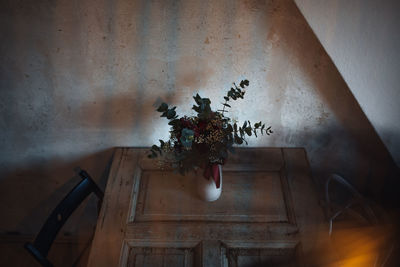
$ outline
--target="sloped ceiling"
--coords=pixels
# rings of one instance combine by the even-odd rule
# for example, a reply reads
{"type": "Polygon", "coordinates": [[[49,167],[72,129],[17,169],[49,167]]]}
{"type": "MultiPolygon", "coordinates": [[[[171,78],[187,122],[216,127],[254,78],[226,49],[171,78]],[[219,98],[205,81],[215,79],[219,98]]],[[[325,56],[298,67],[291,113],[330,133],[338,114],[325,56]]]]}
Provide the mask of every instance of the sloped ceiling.
{"type": "Polygon", "coordinates": [[[316,0],[295,0],[300,10],[333,61],[366,115],[391,154],[397,165],[400,166],[400,72],[400,33],[399,29],[400,19],[398,15],[400,8],[400,2],[393,0],[382,1],[366,0],[357,0],[353,1],[341,0],[320,1],[316,0]]]}

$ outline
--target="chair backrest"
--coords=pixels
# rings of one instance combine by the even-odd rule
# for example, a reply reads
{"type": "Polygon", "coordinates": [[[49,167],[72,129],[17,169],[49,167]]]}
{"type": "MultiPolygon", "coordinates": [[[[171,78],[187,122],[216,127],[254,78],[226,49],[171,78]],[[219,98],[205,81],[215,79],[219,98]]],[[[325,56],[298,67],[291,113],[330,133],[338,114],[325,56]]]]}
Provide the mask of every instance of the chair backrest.
{"type": "MultiPolygon", "coordinates": [[[[345,213],[356,219],[363,219],[369,226],[382,226],[384,222],[383,218],[379,217],[375,210],[372,202],[367,199],[360,193],[344,178],[337,174],[331,174],[325,182],[325,194],[326,208],[329,221],[329,235],[331,235],[333,230],[333,222],[341,214],[345,213]],[[333,209],[333,204],[330,197],[329,192],[330,183],[334,181],[341,186],[341,191],[347,191],[352,196],[351,199],[341,205],[337,208],[333,209]],[[354,206],[357,206],[362,209],[354,210],[354,206]]],[[[396,242],[389,238],[381,239],[386,237],[378,232],[379,238],[377,242],[374,246],[380,242],[384,241],[379,249],[380,249],[375,257],[375,261],[374,266],[385,267],[388,260],[392,255],[396,242]]]]}
{"type": "Polygon", "coordinates": [[[91,178],[87,172],[83,170],[79,170],[78,174],[82,179],[67,195],[57,206],[50,215],[44,224],[33,243],[26,243],[25,247],[35,258],[38,261],[44,266],[53,266],[46,258],[51,247],[59,231],[74,211],[92,192],[102,201],[104,195],[101,190],[91,178]]]}
{"type": "Polygon", "coordinates": [[[366,198],[365,198],[344,178],[337,174],[331,174],[328,178],[325,183],[325,195],[326,209],[329,219],[329,235],[333,234],[332,233],[333,221],[340,215],[346,212],[352,215],[366,220],[371,224],[378,224],[378,219],[374,211],[373,211],[366,198]],[[332,180],[342,186],[342,191],[346,190],[352,195],[351,199],[340,207],[333,211],[329,211],[332,207],[331,199],[329,193],[329,187],[332,180]],[[365,215],[362,215],[357,212],[352,212],[352,207],[357,205],[361,207],[365,213],[365,215]]]}

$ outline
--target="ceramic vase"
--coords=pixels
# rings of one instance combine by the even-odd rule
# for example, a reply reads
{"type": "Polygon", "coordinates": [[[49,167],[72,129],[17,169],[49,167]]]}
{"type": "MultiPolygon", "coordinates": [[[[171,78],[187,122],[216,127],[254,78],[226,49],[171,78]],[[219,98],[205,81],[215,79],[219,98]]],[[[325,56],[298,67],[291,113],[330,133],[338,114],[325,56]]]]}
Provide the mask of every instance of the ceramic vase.
{"type": "Polygon", "coordinates": [[[197,174],[196,180],[197,186],[197,193],[200,198],[201,199],[205,201],[210,202],[217,200],[220,196],[221,194],[223,181],[222,172],[222,166],[218,164],[220,179],[220,186],[218,189],[215,182],[213,178],[211,176],[208,180],[203,176],[201,172],[197,174]]]}

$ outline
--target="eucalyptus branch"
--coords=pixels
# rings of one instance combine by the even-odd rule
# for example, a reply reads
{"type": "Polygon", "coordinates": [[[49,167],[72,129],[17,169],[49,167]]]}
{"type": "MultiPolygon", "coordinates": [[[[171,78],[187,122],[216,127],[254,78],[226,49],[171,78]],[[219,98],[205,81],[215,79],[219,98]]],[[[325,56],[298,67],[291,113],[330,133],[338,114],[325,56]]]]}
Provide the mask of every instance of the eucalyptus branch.
{"type": "Polygon", "coordinates": [[[240,83],[239,87],[234,83],[233,82],[234,87],[230,87],[232,88],[228,91],[226,96],[224,96],[225,103],[222,103],[223,107],[223,109],[217,111],[221,111],[223,115],[226,107],[232,107],[228,104],[227,104],[229,100],[236,100],[239,98],[244,98],[245,91],[242,89],[245,89],[245,87],[249,86],[249,81],[247,80],[242,80],[240,83]]]}
{"type": "Polygon", "coordinates": [[[223,108],[222,112],[224,115],[225,109],[225,108],[229,99],[227,101],[225,98],[225,103],[223,104],[223,108]]]}
{"type": "Polygon", "coordinates": [[[156,110],[161,113],[161,117],[166,117],[170,126],[170,137],[168,141],[159,140],[160,144],[154,144],[150,149],[148,157],[153,158],[161,157],[160,161],[169,164],[176,170],[183,174],[194,168],[211,162],[223,164],[228,158],[228,152],[233,152],[235,144],[240,145],[244,143],[248,144],[247,140],[247,136],[269,135],[272,133],[271,127],[266,127],[264,123],[260,121],[253,124],[248,120],[239,126],[236,121],[232,121],[229,117],[225,117],[224,113],[227,112],[227,108],[231,108],[230,101],[244,98],[245,88],[250,85],[248,80],[243,80],[237,85],[235,82],[223,98],[222,104],[223,108],[214,112],[211,108],[211,101],[207,98],[203,98],[197,93],[193,98],[195,102],[192,108],[197,114],[189,117],[187,116],[179,117],[176,112],[176,107],[169,107],[167,103],[162,103],[156,110]]]}
{"type": "Polygon", "coordinates": [[[262,121],[256,123],[252,126],[250,121],[245,121],[242,126],[238,127],[236,123],[234,124],[233,128],[234,136],[234,140],[236,144],[243,144],[243,140],[247,145],[247,141],[245,140],[245,136],[252,136],[253,132],[256,137],[257,137],[257,132],[261,133],[261,136],[265,134],[269,135],[273,133],[270,126],[266,128],[262,121]]]}

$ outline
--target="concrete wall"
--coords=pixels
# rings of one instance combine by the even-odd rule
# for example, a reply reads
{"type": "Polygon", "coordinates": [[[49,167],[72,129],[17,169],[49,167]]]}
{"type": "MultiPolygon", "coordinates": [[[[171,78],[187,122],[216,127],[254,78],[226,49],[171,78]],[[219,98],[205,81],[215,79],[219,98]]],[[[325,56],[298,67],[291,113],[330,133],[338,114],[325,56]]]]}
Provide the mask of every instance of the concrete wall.
{"type": "MultiPolygon", "coordinates": [[[[160,138],[168,138],[168,124],[153,110],[160,99],[177,106],[179,114],[189,113],[192,105],[192,95],[198,92],[210,98],[215,109],[232,82],[245,78],[251,81],[245,99],[235,102],[230,114],[238,119],[262,120],[273,127],[273,136],[249,140],[251,146],[306,147],[315,179],[322,182],[325,174],[333,171],[341,173],[350,179],[364,192],[380,196],[390,160],[386,150],[335,67],[292,0],[268,1],[194,0],[180,1],[118,0],[20,1],[8,0],[2,5],[1,14],[0,125],[0,210],[3,218],[0,222],[0,231],[35,232],[48,212],[78,178],[71,179],[73,165],[88,169],[104,187],[106,169],[114,146],[149,146],[160,138]]],[[[89,208],[84,208],[75,220],[81,220],[89,208]]],[[[72,223],[68,231],[74,232],[79,225],[72,223]]]]}
{"type": "Polygon", "coordinates": [[[395,0],[378,1],[374,0],[332,0],[328,1],[310,0],[295,0],[311,27],[333,61],[368,118],[391,153],[398,166],[400,166],[400,77],[399,73],[400,67],[400,15],[400,2],[395,0]]]}

